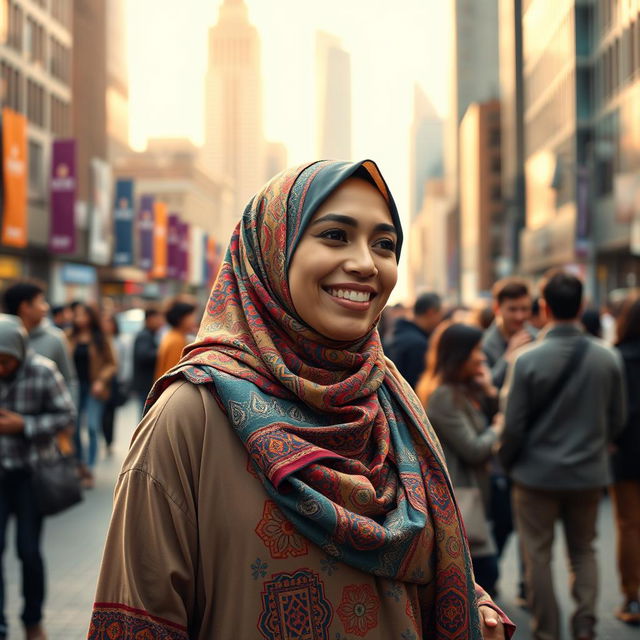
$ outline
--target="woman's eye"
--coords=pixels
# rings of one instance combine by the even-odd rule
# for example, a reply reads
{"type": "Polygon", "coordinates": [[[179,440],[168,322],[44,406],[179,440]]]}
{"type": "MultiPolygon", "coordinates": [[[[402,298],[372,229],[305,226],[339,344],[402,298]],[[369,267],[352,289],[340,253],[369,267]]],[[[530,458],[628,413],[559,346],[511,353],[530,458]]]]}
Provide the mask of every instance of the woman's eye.
{"type": "Polygon", "coordinates": [[[395,251],[396,246],[395,242],[391,239],[381,239],[376,243],[379,248],[389,251],[395,251]]]}
{"type": "Polygon", "coordinates": [[[319,237],[330,240],[345,242],[347,239],[347,235],[345,231],[341,229],[329,229],[319,234],[319,237]]]}

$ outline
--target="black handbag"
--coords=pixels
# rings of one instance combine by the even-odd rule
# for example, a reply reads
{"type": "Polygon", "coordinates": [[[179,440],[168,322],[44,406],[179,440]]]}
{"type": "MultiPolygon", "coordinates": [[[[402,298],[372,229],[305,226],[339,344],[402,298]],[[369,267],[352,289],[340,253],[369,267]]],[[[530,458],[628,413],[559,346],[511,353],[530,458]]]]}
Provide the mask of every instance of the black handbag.
{"type": "Polygon", "coordinates": [[[39,512],[44,516],[51,516],[66,510],[83,500],[81,484],[77,461],[74,456],[63,454],[57,446],[53,445],[45,450],[37,449],[37,453],[32,460],[31,466],[32,472],[31,476],[35,499],[39,512]]]}

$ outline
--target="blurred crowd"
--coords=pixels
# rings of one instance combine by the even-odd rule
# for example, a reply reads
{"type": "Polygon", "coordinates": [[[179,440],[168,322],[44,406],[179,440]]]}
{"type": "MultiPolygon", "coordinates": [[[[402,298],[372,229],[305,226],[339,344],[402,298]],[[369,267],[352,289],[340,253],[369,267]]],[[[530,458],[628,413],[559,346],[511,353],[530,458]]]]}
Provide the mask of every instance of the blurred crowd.
{"type": "MultiPolygon", "coordinates": [[[[3,314],[0,318],[0,520],[0,555],[4,547],[8,519],[14,514],[17,521],[17,550],[22,563],[22,584],[25,604],[22,617],[28,640],[46,639],[41,623],[44,594],[44,566],[41,547],[43,516],[37,504],[32,481],[34,459],[49,443],[63,454],[75,457],[82,488],[88,491],[94,487],[96,464],[113,453],[117,410],[134,397],[141,416],[145,400],[155,380],[177,363],[186,344],[192,340],[197,330],[196,304],[189,299],[178,298],[168,301],[164,308],[154,306],[120,312],[108,301],[101,307],[79,301],[66,305],[49,307],[44,286],[35,281],[25,280],[13,283],[2,292],[3,314]]],[[[4,590],[0,588],[0,640],[7,636],[7,627],[4,615],[4,590]]]]}
{"type": "MultiPolygon", "coordinates": [[[[465,524],[477,581],[493,596],[498,595],[501,557],[508,541],[515,533],[520,557],[520,600],[531,612],[535,638],[559,639],[559,613],[550,572],[554,527],[559,520],[564,530],[576,609],[572,618],[573,637],[583,640],[594,637],[597,579],[594,544],[599,500],[607,486],[614,506],[622,606],[614,614],[628,624],[640,624],[640,295],[631,295],[620,303],[597,309],[585,305],[582,282],[569,272],[552,272],[533,289],[528,282],[512,277],[495,283],[490,301],[481,301],[475,307],[447,306],[436,292],[419,295],[411,310],[399,305],[386,308],[378,328],[386,354],[417,394],[440,441],[465,524]]],[[[45,637],[39,624],[44,595],[44,575],[40,541],[42,522],[27,488],[29,438],[55,439],[61,449],[75,456],[84,489],[92,489],[99,460],[112,455],[117,411],[130,397],[136,400],[140,415],[154,381],[178,362],[182,351],[197,331],[196,303],[184,297],[168,301],[165,306],[134,310],[137,323],[128,322],[132,310],[119,313],[111,303],[99,308],[81,301],[51,308],[40,283],[24,280],[12,284],[1,294],[4,314],[0,319],[0,437],[0,466],[0,544],[3,548],[7,519],[14,513],[18,522],[18,551],[23,564],[24,621],[30,640],[45,637]]],[[[0,616],[0,640],[7,625],[0,616]]]]}
{"type": "Polygon", "coordinates": [[[586,640],[595,637],[597,591],[596,524],[599,503],[606,486],[612,498],[617,532],[617,560],[623,604],[614,614],[625,623],[640,625],[640,291],[625,300],[598,310],[585,304],[582,280],[567,272],[549,272],[534,290],[527,281],[509,277],[494,284],[491,301],[482,301],[472,308],[457,306],[447,308],[437,293],[420,294],[411,310],[399,305],[386,308],[380,328],[385,353],[415,390],[440,441],[467,530],[476,579],[490,594],[497,596],[501,556],[510,537],[516,533],[520,560],[520,604],[531,611],[533,636],[538,640],[556,640],[561,637],[559,612],[550,570],[555,526],[559,520],[564,530],[575,610],[571,620],[573,637],[586,640]]]}

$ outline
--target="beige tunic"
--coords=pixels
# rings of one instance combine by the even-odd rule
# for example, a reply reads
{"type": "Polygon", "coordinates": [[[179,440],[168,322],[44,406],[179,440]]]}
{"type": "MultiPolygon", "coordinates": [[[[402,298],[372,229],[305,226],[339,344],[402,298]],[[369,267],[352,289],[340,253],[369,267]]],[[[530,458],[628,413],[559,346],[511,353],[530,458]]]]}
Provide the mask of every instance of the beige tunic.
{"type": "Polygon", "coordinates": [[[370,640],[416,640],[422,637],[416,586],[379,578],[336,561],[296,532],[269,497],[249,467],[246,451],[207,388],[177,381],[168,388],[144,418],[136,432],[116,488],[114,510],[101,570],[89,638],[195,639],[206,640],[354,640],[361,637],[370,640]]]}

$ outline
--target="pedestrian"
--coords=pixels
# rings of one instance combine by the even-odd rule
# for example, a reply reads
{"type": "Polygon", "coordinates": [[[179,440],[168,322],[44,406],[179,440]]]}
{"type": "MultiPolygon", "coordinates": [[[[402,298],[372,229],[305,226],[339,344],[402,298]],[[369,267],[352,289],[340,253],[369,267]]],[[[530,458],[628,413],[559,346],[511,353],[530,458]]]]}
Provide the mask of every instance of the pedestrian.
{"type": "MultiPolygon", "coordinates": [[[[490,425],[486,415],[497,416],[498,392],[492,381],[481,346],[482,331],[476,327],[460,323],[444,323],[434,332],[428,354],[428,366],[418,385],[417,394],[423,405],[443,448],[453,488],[477,488],[483,504],[484,529],[489,533],[488,512],[490,502],[490,486],[489,467],[501,426],[499,417],[490,425]]],[[[470,548],[476,581],[493,597],[497,592],[498,568],[495,544],[491,536],[481,536],[476,540],[470,540],[470,548]]]]}
{"type": "Polygon", "coordinates": [[[542,312],[540,304],[540,297],[538,296],[533,298],[531,308],[531,314],[528,322],[537,332],[543,330],[545,325],[546,319],[542,312]]]}
{"type": "Polygon", "coordinates": [[[54,325],[62,331],[65,332],[71,327],[73,315],[69,305],[54,305],[51,309],[51,318],[54,325]]]}
{"type": "Polygon", "coordinates": [[[125,404],[127,399],[132,377],[132,355],[130,346],[122,339],[116,317],[112,312],[104,312],[102,316],[102,327],[105,337],[110,343],[116,362],[116,373],[111,379],[108,396],[105,402],[102,419],[102,433],[105,441],[107,457],[112,455],[116,413],[118,408],[125,404]]]}
{"type": "Polygon", "coordinates": [[[98,435],[102,428],[102,420],[105,404],[110,392],[112,379],[116,372],[116,361],[110,341],[104,333],[97,310],[88,304],[79,303],[75,306],[72,330],[68,335],[79,380],[77,404],[77,421],[74,441],[85,488],[92,488],[94,484],[94,471],[98,453],[98,435]],[[87,457],[84,456],[83,438],[82,434],[85,418],[88,434],[89,445],[87,457]]]}
{"type": "MultiPolygon", "coordinates": [[[[28,349],[27,333],[13,316],[1,316],[0,322],[0,555],[4,552],[8,519],[14,514],[17,520],[16,533],[17,552],[22,564],[22,591],[24,602],[21,619],[24,625],[27,640],[46,640],[46,634],[42,624],[42,618],[45,595],[45,576],[41,545],[43,518],[37,508],[30,471],[33,444],[37,441],[39,449],[52,443],[57,432],[66,428],[74,421],[75,411],[70,394],[58,369],[52,361],[28,349]]],[[[4,588],[0,588],[0,640],[10,637],[5,611],[4,588]]],[[[4,584],[1,574],[0,584],[4,584]]]]}
{"type": "Polygon", "coordinates": [[[626,300],[617,321],[617,341],[616,346],[623,360],[626,374],[626,387],[629,412],[626,426],[616,441],[612,461],[614,481],[611,487],[611,493],[617,530],[617,552],[618,568],[624,601],[616,616],[625,623],[640,624],[640,434],[640,297],[635,296],[626,300]]]}
{"type": "Polygon", "coordinates": [[[142,416],[144,404],[155,380],[155,373],[157,361],[158,341],[158,334],[164,323],[164,316],[160,311],[154,308],[150,308],[145,311],[145,322],[144,327],[135,337],[133,352],[133,368],[135,373],[132,380],[132,387],[140,407],[140,416],[142,416]]]}
{"type": "Polygon", "coordinates": [[[441,451],[413,391],[383,354],[376,324],[395,283],[402,238],[398,211],[375,163],[324,161],[280,173],[254,197],[237,226],[215,284],[195,343],[188,347],[179,365],[156,383],[120,476],[89,635],[89,639],[103,638],[112,625],[123,635],[184,639],[237,638],[445,638],[503,638],[514,630],[484,592],[477,592],[463,531],[448,483],[441,451]]]}
{"type": "MultiPolygon", "coordinates": [[[[529,323],[532,313],[532,299],[527,281],[518,278],[510,277],[497,281],[492,288],[493,306],[495,320],[485,332],[481,343],[490,368],[494,385],[500,390],[504,382],[508,365],[522,347],[532,342],[536,336],[536,331],[529,323]]],[[[493,536],[497,546],[498,559],[502,556],[507,543],[514,530],[511,483],[497,459],[491,465],[491,492],[490,517],[492,525],[493,536]]],[[[526,600],[523,565],[521,558],[519,564],[520,572],[517,601],[521,606],[525,606],[526,600]]]]}
{"type": "Polygon", "coordinates": [[[603,488],[610,483],[608,447],[619,435],[625,424],[624,375],[620,356],[601,342],[587,338],[579,322],[583,291],[582,282],[575,276],[560,270],[549,274],[543,283],[541,304],[549,325],[539,341],[516,357],[504,390],[506,400],[505,425],[501,440],[500,458],[514,483],[513,498],[515,517],[524,557],[528,604],[532,615],[532,626],[535,640],[557,640],[560,636],[560,618],[552,581],[551,565],[555,523],[560,520],[564,529],[571,575],[571,591],[576,603],[571,626],[575,640],[589,640],[595,637],[598,582],[594,547],[598,507],[603,488]]]}
{"type": "Polygon", "coordinates": [[[412,319],[400,317],[395,324],[392,340],[387,349],[387,355],[392,360],[403,377],[414,389],[425,368],[426,355],[430,336],[442,319],[442,302],[440,296],[435,293],[427,292],[418,296],[414,304],[412,319]]]}
{"type": "Polygon", "coordinates": [[[184,348],[187,344],[189,336],[193,336],[197,329],[195,313],[197,308],[191,303],[178,300],[172,303],[165,314],[167,323],[172,327],[163,335],[158,349],[156,362],[155,379],[159,378],[179,362],[184,348]]]}
{"type": "Polygon", "coordinates": [[[532,308],[532,300],[527,282],[517,278],[510,277],[499,281],[495,284],[492,290],[495,320],[483,336],[482,346],[487,358],[488,365],[491,369],[494,384],[500,389],[503,385],[508,365],[520,348],[535,339],[537,331],[529,324],[532,308]]]}
{"type": "Polygon", "coordinates": [[[595,308],[586,308],[581,315],[581,323],[586,332],[590,335],[597,338],[602,338],[602,327],[600,313],[599,309],[595,308]]]}
{"type": "Polygon", "coordinates": [[[24,280],[13,283],[5,290],[3,296],[3,308],[6,313],[20,318],[28,334],[29,346],[37,353],[54,361],[63,377],[68,388],[73,397],[77,390],[77,376],[71,357],[69,344],[65,334],[47,319],[49,305],[45,297],[44,287],[35,281],[24,280]]]}

